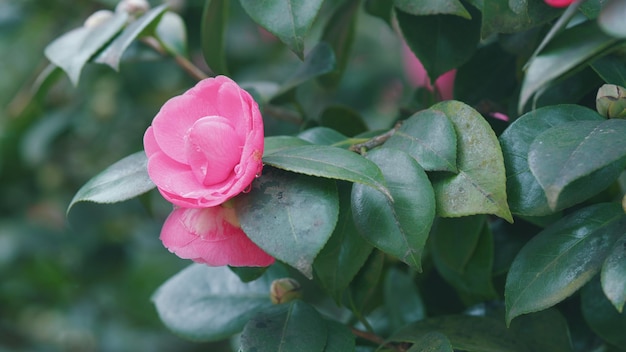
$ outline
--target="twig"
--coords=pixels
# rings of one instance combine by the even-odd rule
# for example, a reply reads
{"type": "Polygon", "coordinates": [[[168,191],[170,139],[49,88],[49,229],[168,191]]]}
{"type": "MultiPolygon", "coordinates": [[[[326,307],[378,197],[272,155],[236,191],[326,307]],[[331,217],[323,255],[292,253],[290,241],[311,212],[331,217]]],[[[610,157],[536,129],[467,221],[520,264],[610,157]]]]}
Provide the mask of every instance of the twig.
{"type": "Polygon", "coordinates": [[[403,346],[390,343],[386,343],[384,339],[378,335],[351,327],[351,332],[356,336],[363,339],[374,343],[380,346],[385,346],[399,352],[406,352],[406,350],[403,346]]]}
{"type": "Polygon", "coordinates": [[[362,154],[368,150],[372,149],[381,145],[389,139],[402,125],[402,121],[399,121],[394,127],[388,131],[380,135],[374,137],[362,143],[355,144],[350,147],[349,150],[362,154]]]}

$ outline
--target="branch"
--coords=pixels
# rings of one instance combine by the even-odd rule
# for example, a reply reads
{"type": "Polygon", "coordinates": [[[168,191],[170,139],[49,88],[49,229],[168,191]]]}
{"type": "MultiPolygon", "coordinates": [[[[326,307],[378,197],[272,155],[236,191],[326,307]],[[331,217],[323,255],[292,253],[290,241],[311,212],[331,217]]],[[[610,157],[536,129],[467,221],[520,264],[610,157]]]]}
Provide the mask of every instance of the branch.
{"type": "Polygon", "coordinates": [[[349,150],[361,154],[363,154],[369,150],[379,146],[385,143],[402,125],[402,121],[399,121],[394,127],[388,131],[380,135],[374,137],[362,143],[355,144],[350,146],[349,150]]]}
{"type": "Polygon", "coordinates": [[[407,349],[402,345],[395,344],[391,343],[386,343],[384,339],[381,337],[372,333],[364,331],[351,327],[351,332],[356,336],[363,339],[374,343],[380,346],[384,346],[392,349],[399,352],[406,352],[407,349]]]}

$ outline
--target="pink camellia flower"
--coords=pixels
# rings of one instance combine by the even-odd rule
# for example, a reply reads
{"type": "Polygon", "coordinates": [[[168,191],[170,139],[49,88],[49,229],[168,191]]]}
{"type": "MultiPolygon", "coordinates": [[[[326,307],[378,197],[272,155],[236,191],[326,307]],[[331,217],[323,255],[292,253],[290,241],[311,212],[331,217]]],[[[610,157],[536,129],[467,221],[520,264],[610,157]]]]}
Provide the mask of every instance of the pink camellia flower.
{"type": "Polygon", "coordinates": [[[173,98],[166,102],[156,116],[144,136],[144,146],[148,159],[148,174],[164,197],[177,206],[189,208],[211,207],[221,204],[240,193],[249,186],[255,177],[261,172],[264,137],[262,117],[257,104],[248,92],[239,87],[235,82],[223,75],[203,80],[182,95],[173,98]]]}
{"type": "Polygon", "coordinates": [[[404,68],[410,83],[415,87],[424,87],[432,92],[436,90],[439,94],[438,98],[442,100],[449,100],[453,98],[454,80],[455,80],[456,70],[454,69],[447,72],[438,77],[435,82],[435,89],[431,84],[428,74],[423,65],[410,49],[406,43],[403,43],[403,54],[404,68]]]}
{"type": "Polygon", "coordinates": [[[566,7],[570,5],[573,1],[574,0],[544,0],[544,2],[550,6],[558,8],[566,7]]]}
{"type": "Polygon", "coordinates": [[[173,211],[166,220],[163,226],[160,237],[165,247],[180,257],[213,266],[229,265],[234,266],[269,266],[274,262],[274,258],[267,254],[249,239],[240,227],[234,209],[226,205],[219,205],[214,207],[202,208],[178,208],[173,211]]]}

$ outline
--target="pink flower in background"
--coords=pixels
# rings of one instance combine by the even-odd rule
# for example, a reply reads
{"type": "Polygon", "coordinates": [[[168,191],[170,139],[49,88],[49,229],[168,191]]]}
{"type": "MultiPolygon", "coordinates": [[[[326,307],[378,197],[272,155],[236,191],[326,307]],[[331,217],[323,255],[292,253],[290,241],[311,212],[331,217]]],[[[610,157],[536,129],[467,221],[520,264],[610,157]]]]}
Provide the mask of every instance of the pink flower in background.
{"type": "Polygon", "coordinates": [[[570,5],[573,1],[574,0],[544,0],[544,2],[550,6],[558,8],[566,7],[570,5]]]}
{"type": "Polygon", "coordinates": [[[177,208],[169,216],[164,223],[160,237],[165,247],[180,257],[213,266],[229,265],[234,266],[268,266],[274,262],[274,258],[267,254],[248,238],[239,225],[234,209],[223,205],[213,207],[203,208],[177,208]]]}
{"type": "Polygon", "coordinates": [[[156,116],[144,136],[144,146],[148,159],[148,173],[162,195],[169,201],[181,207],[195,208],[216,206],[241,193],[261,171],[264,138],[263,121],[257,104],[248,92],[239,87],[234,81],[224,76],[205,79],[183,94],[167,101],[156,116]]]}
{"type": "MultiPolygon", "coordinates": [[[[427,73],[423,65],[406,44],[407,43],[403,43],[403,58],[405,71],[411,84],[416,87],[424,87],[431,91],[436,91],[431,84],[427,73]]],[[[441,100],[449,100],[453,98],[454,81],[457,70],[453,69],[439,76],[435,82],[435,87],[441,100]]]]}

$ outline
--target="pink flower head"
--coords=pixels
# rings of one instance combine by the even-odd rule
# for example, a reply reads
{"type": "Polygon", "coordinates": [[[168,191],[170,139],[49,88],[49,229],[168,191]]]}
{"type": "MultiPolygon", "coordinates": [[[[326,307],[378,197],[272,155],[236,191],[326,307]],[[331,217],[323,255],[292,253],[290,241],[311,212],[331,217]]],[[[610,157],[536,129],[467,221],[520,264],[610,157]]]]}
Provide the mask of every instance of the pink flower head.
{"type": "Polygon", "coordinates": [[[423,65],[410,49],[405,42],[403,45],[403,58],[405,71],[408,77],[409,82],[415,87],[424,87],[432,92],[436,89],[441,100],[449,100],[453,98],[454,81],[456,73],[455,69],[449,71],[439,76],[435,82],[435,88],[430,84],[430,80],[428,74],[423,65]]]}
{"type": "Polygon", "coordinates": [[[148,173],[164,198],[178,206],[190,208],[211,207],[221,204],[240,193],[251,184],[257,174],[261,173],[264,142],[263,120],[257,104],[248,92],[239,87],[234,81],[224,76],[201,80],[197,85],[184,93],[169,100],[163,105],[144,135],[144,146],[148,159],[148,173]]]}
{"type": "Polygon", "coordinates": [[[573,1],[574,0],[544,0],[544,2],[550,6],[557,8],[560,8],[569,6],[573,1]]]}
{"type": "Polygon", "coordinates": [[[229,265],[234,266],[269,266],[274,262],[274,258],[267,254],[249,239],[240,227],[234,209],[223,205],[206,208],[177,208],[167,218],[163,226],[160,237],[165,247],[180,257],[213,266],[229,265]]]}

